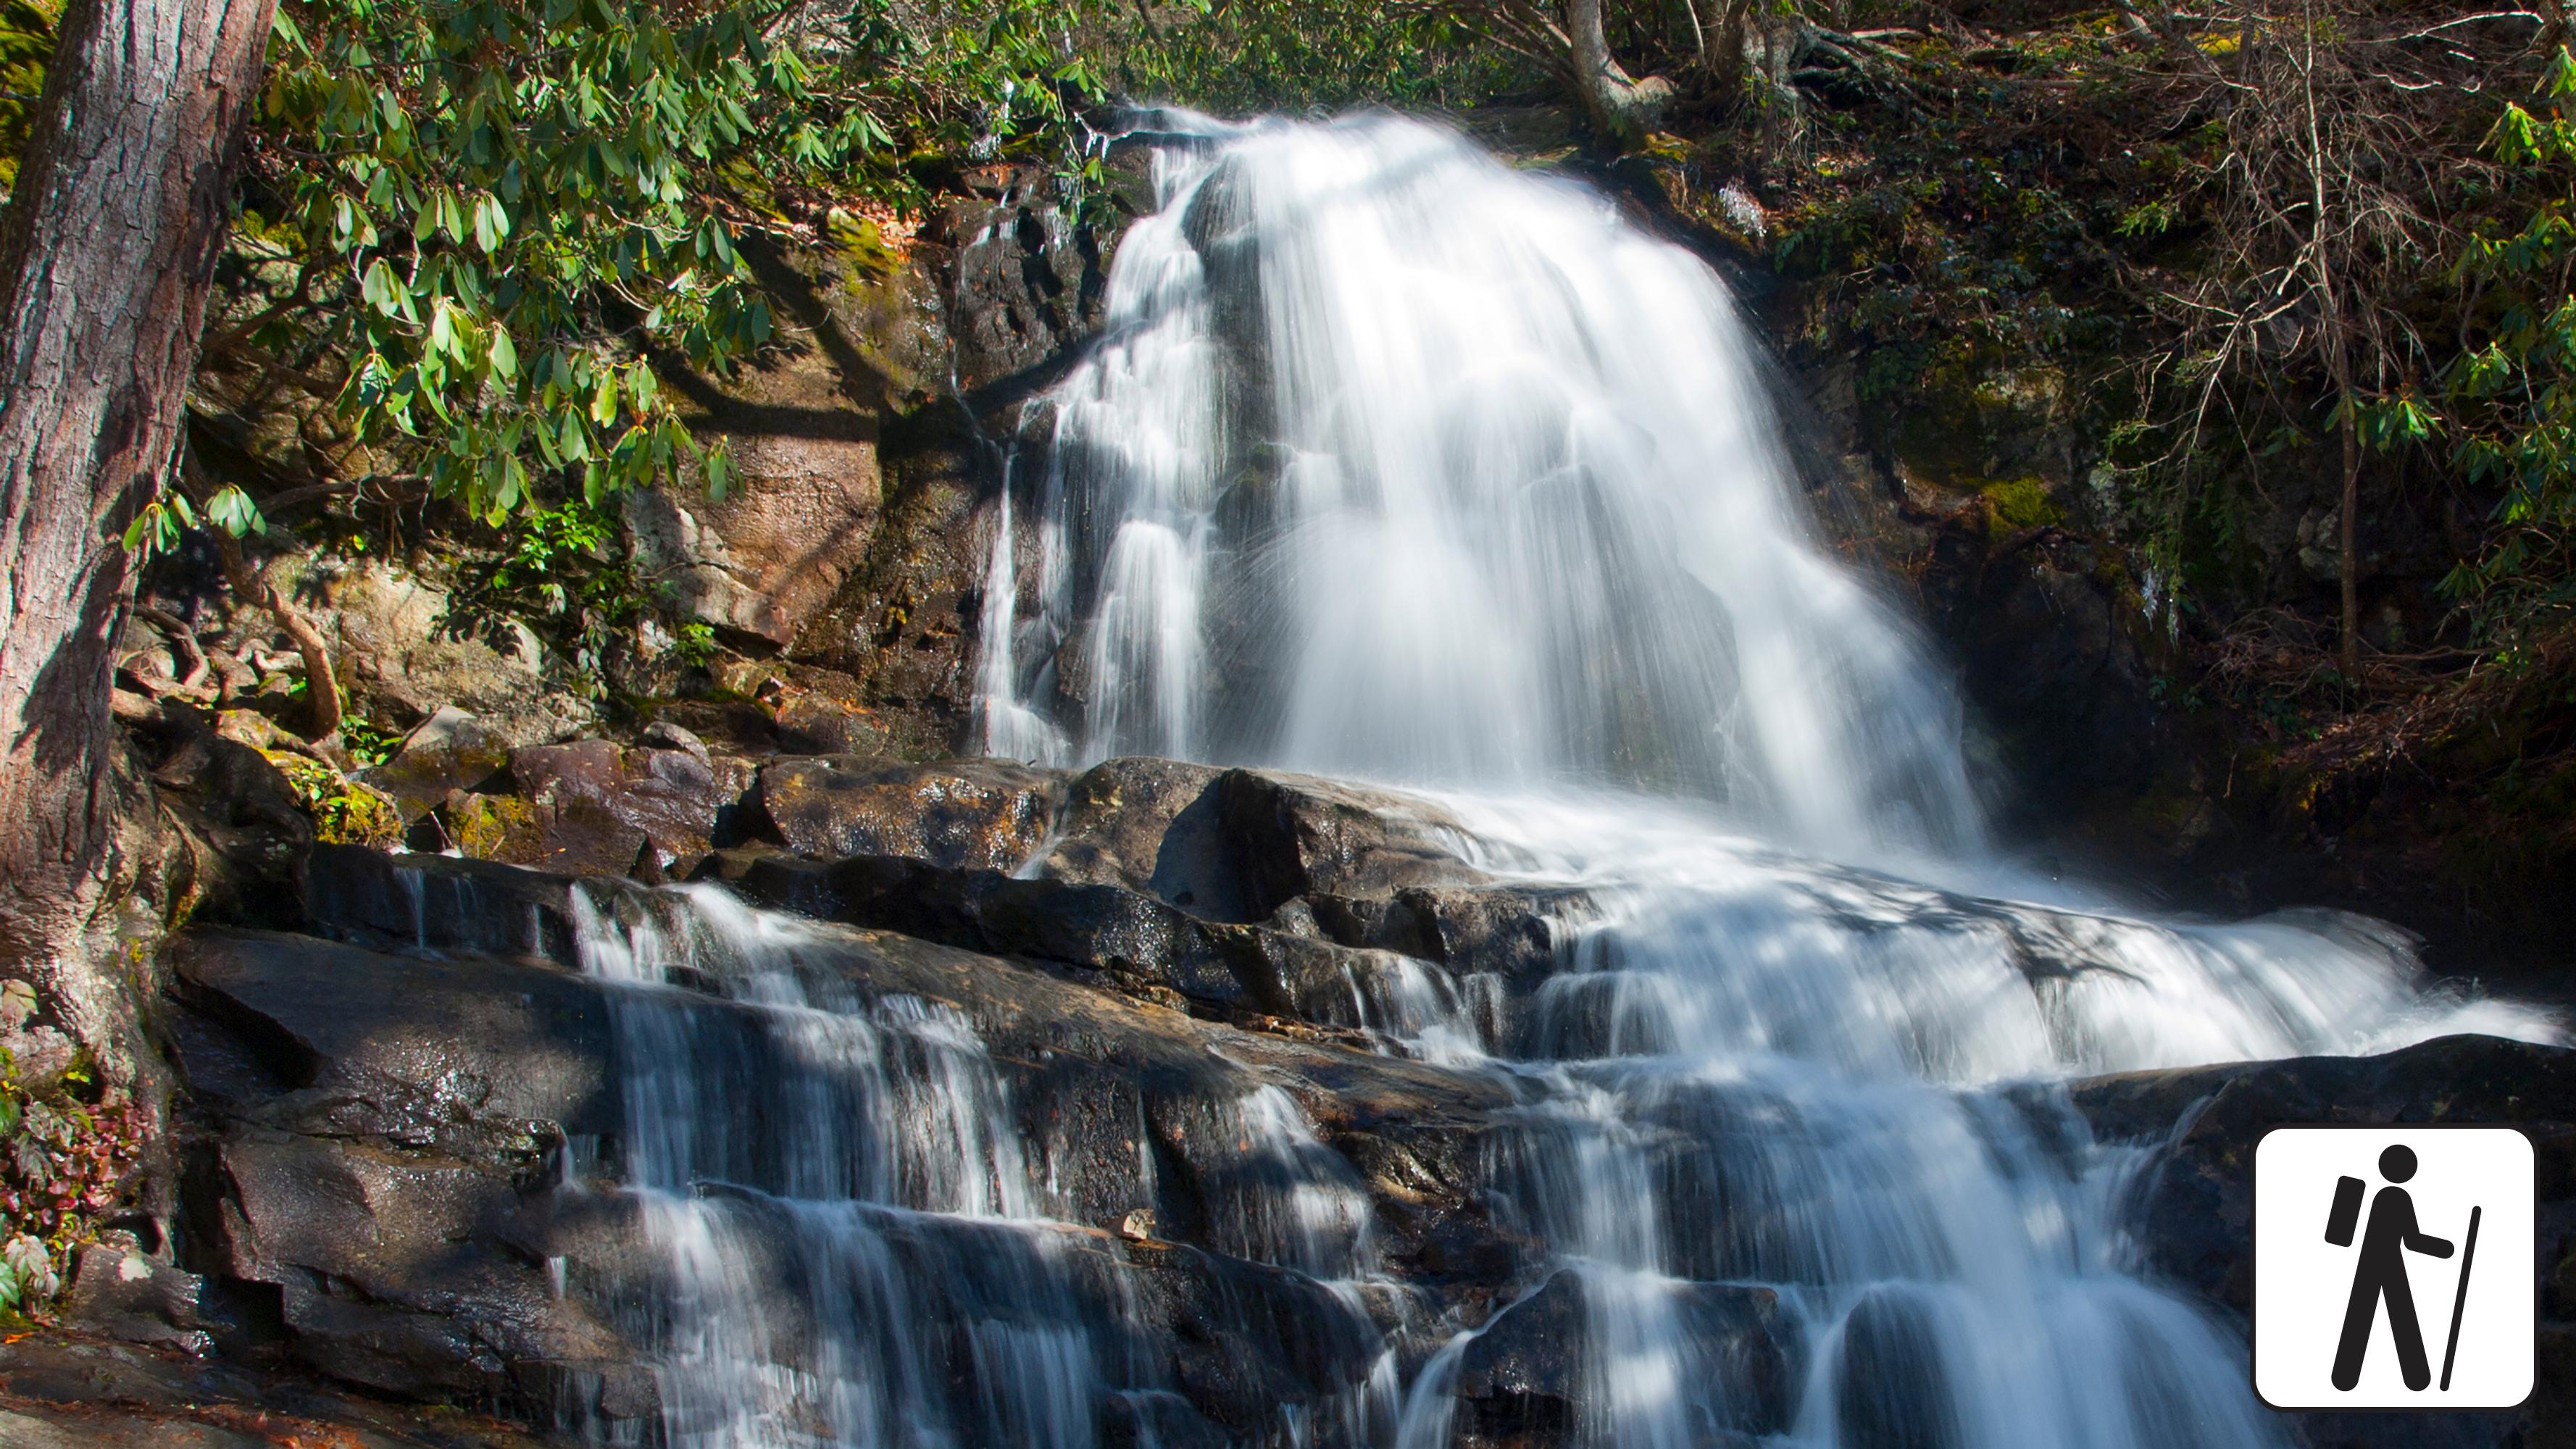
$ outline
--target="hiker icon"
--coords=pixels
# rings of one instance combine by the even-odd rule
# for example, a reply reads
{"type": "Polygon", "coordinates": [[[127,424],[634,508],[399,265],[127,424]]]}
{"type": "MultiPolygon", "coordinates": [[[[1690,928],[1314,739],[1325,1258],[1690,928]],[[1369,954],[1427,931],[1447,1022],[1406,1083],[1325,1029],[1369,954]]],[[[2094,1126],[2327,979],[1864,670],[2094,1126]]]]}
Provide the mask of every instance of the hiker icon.
{"type": "Polygon", "coordinates": [[[2251,1175],[2249,1367],[2258,1399],[2281,1411],[2449,1411],[2517,1408],[2536,1390],[2541,1289],[2538,1164],[2532,1138],[2509,1124],[2354,1124],[2271,1126],[2256,1142],[2251,1175]]]}
{"type": "MultiPolygon", "coordinates": [[[[2359,1385],[2374,1323],[2384,1308],[2404,1384],[2409,1390],[2422,1391],[2433,1382],[2405,1255],[2412,1253],[2435,1259],[2449,1259],[2456,1249],[2452,1241],[2421,1231],[2407,1184],[2419,1168],[2415,1152],[2401,1143],[2381,1151],[2376,1166],[2387,1183],[2372,1196],[2330,1378],[2337,1390],[2351,1391],[2359,1385]]],[[[2351,1246],[2367,1184],[2361,1178],[2340,1177],[2325,1233],[2327,1242],[2339,1247],[2351,1246]]],[[[2481,1208],[2472,1207],[2442,1376],[2447,1390],[2458,1345],[2460,1304],[2465,1301],[2481,1208]]]]}

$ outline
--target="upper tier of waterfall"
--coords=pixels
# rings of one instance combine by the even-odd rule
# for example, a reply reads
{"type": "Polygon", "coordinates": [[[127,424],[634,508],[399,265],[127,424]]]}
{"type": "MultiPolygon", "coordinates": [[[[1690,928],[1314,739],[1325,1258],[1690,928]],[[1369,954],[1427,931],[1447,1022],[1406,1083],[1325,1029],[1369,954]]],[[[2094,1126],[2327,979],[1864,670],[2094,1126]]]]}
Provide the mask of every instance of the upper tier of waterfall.
{"type": "Polygon", "coordinates": [[[1328,124],[1222,128],[1157,153],[1162,209],[1132,226],[1114,259],[1105,336],[1050,397],[1039,460],[994,549],[981,688],[986,745],[995,753],[1063,762],[1134,753],[1246,761],[1425,785],[1495,787],[1619,782],[1720,799],[1769,830],[1822,848],[1972,846],[1980,825],[1961,759],[1958,703],[1894,615],[1820,549],[1803,520],[1754,358],[1723,285],[1701,261],[1626,224],[1599,193],[1514,171],[1449,131],[1375,115],[1328,124]]]}

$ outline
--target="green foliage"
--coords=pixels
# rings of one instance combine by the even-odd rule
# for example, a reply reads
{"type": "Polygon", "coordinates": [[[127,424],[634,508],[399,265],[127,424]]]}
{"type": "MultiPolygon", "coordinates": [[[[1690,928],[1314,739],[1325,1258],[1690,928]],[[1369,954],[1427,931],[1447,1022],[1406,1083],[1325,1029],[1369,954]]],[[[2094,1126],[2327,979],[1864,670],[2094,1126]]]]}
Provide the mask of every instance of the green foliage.
{"type": "Polygon", "coordinates": [[[2050,496],[2045,480],[2032,476],[1991,483],[1979,491],[1989,506],[1992,530],[1999,536],[2031,528],[2054,525],[2062,521],[2062,514],[2050,496]]]}
{"type": "MultiPolygon", "coordinates": [[[[726,375],[772,340],[772,315],[740,246],[755,231],[800,246],[837,199],[917,204],[952,159],[1037,150],[1079,174],[1078,112],[1102,94],[1073,40],[1095,0],[972,0],[933,7],[869,0],[829,13],[762,0],[285,0],[279,13],[227,279],[236,300],[209,331],[209,354],[290,383],[329,416],[308,426],[344,494],[431,495],[435,530],[465,519],[500,533],[498,553],[470,561],[457,624],[522,618],[562,641],[592,677],[609,630],[630,627],[651,599],[626,575],[610,495],[648,483],[693,480],[721,498],[736,482],[728,449],[691,434],[665,379],[726,375]]],[[[267,530],[253,496],[230,486],[205,499],[169,492],[140,511],[125,541],[146,554],[203,525],[239,535],[267,530]]],[[[325,525],[345,548],[371,544],[355,519],[325,525]]]]}
{"type": "Polygon", "coordinates": [[[2530,105],[2508,103],[2485,144],[2514,177],[2517,206],[2469,234],[2458,262],[2459,274],[2478,288],[2481,330],[2443,375],[2459,463],[2470,479],[2498,494],[2493,542],[2479,557],[2465,561],[2445,580],[2444,591],[2470,608],[2488,642],[2511,654],[2536,630],[2564,620],[2576,609],[2576,294],[2569,291],[2569,269],[2576,264],[2576,216],[2571,216],[2571,181],[2576,179],[2576,58],[2563,46],[2546,68],[2530,105]]]}
{"type": "Polygon", "coordinates": [[[1321,6],[1301,0],[1182,0],[1161,24],[1141,27],[1115,66],[1124,90],[1228,114],[1378,104],[1418,107],[1462,107],[1537,80],[1535,67],[1492,43],[1449,8],[1383,0],[1321,6]]]}
{"type": "MultiPolygon", "coordinates": [[[[140,1157],[142,1121],[131,1105],[120,1100],[97,1100],[97,1084],[79,1059],[42,1081],[27,1080],[14,1053],[0,1047],[0,1239],[0,1312],[32,1317],[59,1291],[73,1249],[97,1236],[103,1215],[119,1202],[125,1179],[140,1157]]],[[[0,981],[0,1026],[16,1032],[36,1011],[35,994],[25,981],[0,981]]]]}
{"type": "Polygon", "coordinates": [[[361,845],[380,849],[398,845],[404,835],[399,809],[391,799],[366,784],[350,781],[330,765],[307,756],[284,750],[268,750],[261,752],[278,769],[315,825],[315,838],[319,843],[361,845]]]}
{"type": "Polygon", "coordinates": [[[357,279],[356,296],[332,314],[331,344],[349,360],[335,407],[364,443],[421,438],[429,488],[494,525],[537,499],[537,471],[563,478],[591,500],[699,465],[720,493],[730,470],[722,451],[699,449],[660,386],[647,354],[658,350],[719,372],[770,336],[770,311],[752,290],[724,204],[723,172],[795,174],[833,159],[851,138],[781,114],[802,101],[807,70],[797,51],[765,40],[774,4],[680,10],[635,0],[469,0],[460,4],[322,0],[281,8],[261,117],[276,217],[253,217],[254,228],[286,237],[301,267],[357,279]]]}
{"type": "Polygon", "coordinates": [[[499,554],[468,566],[451,606],[448,628],[467,629],[518,619],[544,621],[584,687],[595,694],[609,644],[634,630],[660,600],[634,569],[619,521],[610,508],[576,495],[557,506],[531,508],[508,520],[499,554]]]}
{"type": "Polygon", "coordinates": [[[267,533],[267,524],[258,507],[238,485],[226,485],[208,498],[202,508],[192,505],[184,494],[172,490],[146,504],[124,532],[122,547],[145,558],[177,548],[184,530],[203,526],[216,528],[235,538],[267,533]]]}
{"type": "MultiPolygon", "coordinates": [[[[857,0],[848,13],[846,33],[835,46],[833,104],[857,120],[855,140],[909,154],[949,152],[987,161],[1019,141],[1033,141],[1079,164],[1078,111],[1105,98],[1105,87],[1089,56],[1096,16],[1124,12],[1103,0],[972,0],[926,7],[889,0],[857,0]]],[[[894,189],[908,188],[907,178],[879,173],[894,189]]]]}
{"type": "Polygon", "coordinates": [[[366,720],[357,718],[343,718],[339,730],[343,746],[351,760],[360,767],[369,767],[386,762],[399,750],[403,736],[400,731],[390,730],[366,720]]]}
{"type": "Polygon", "coordinates": [[[15,187],[19,158],[29,137],[34,102],[40,93],[54,44],[54,28],[60,12],[59,0],[0,0],[0,194],[15,187]]]}
{"type": "Polygon", "coordinates": [[[717,650],[717,641],[712,626],[702,621],[685,621],[677,627],[672,653],[683,663],[695,667],[702,667],[712,660],[717,650]]]}

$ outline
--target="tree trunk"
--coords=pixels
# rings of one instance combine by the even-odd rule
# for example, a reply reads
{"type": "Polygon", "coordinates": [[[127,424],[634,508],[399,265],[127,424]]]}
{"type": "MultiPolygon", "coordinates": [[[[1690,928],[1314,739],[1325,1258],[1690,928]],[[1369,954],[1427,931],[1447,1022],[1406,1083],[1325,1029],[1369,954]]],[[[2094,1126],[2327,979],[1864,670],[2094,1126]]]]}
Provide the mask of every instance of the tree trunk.
{"type": "Polygon", "coordinates": [[[118,534],[169,473],[246,122],[258,92],[274,0],[70,0],[14,194],[0,223],[0,969],[30,979],[42,1006],[112,1081],[132,1081],[150,1060],[140,1032],[141,979],[119,949],[117,748],[110,717],[111,646],[130,581],[118,534]]]}
{"type": "Polygon", "coordinates": [[[1636,81],[1616,60],[1607,42],[1601,0],[1568,0],[1566,22],[1575,88],[1597,136],[1624,150],[1651,131],[1673,91],[1670,82],[1658,76],[1636,81]]]}

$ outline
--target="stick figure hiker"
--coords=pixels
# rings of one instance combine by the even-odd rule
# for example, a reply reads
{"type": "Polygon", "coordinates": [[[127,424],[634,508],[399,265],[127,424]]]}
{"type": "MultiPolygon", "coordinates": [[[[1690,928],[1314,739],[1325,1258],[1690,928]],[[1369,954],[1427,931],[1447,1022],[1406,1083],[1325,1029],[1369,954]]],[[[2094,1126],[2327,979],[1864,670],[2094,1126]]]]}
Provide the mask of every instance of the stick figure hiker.
{"type": "MultiPolygon", "coordinates": [[[[2358,1386],[2371,1333],[2380,1305],[2385,1304],[2403,1381],[2409,1390],[2424,1390],[2432,1380],[2404,1254],[2409,1251],[2447,1260],[2455,1250],[2452,1242],[2419,1231],[2411,1196],[2402,1185],[2413,1178],[2418,1166],[2415,1154],[2404,1145],[2391,1145],[2379,1156],[2378,1169],[2388,1183],[2372,1200],[2331,1375],[2335,1388],[2348,1392],[2358,1386]]],[[[2325,1239],[2338,1247],[2352,1245],[2366,1184],[2360,1178],[2339,1178],[2325,1239]]],[[[2449,1389],[2481,1209],[2473,1206],[2442,1372],[2442,1388],[2449,1389]]]]}

